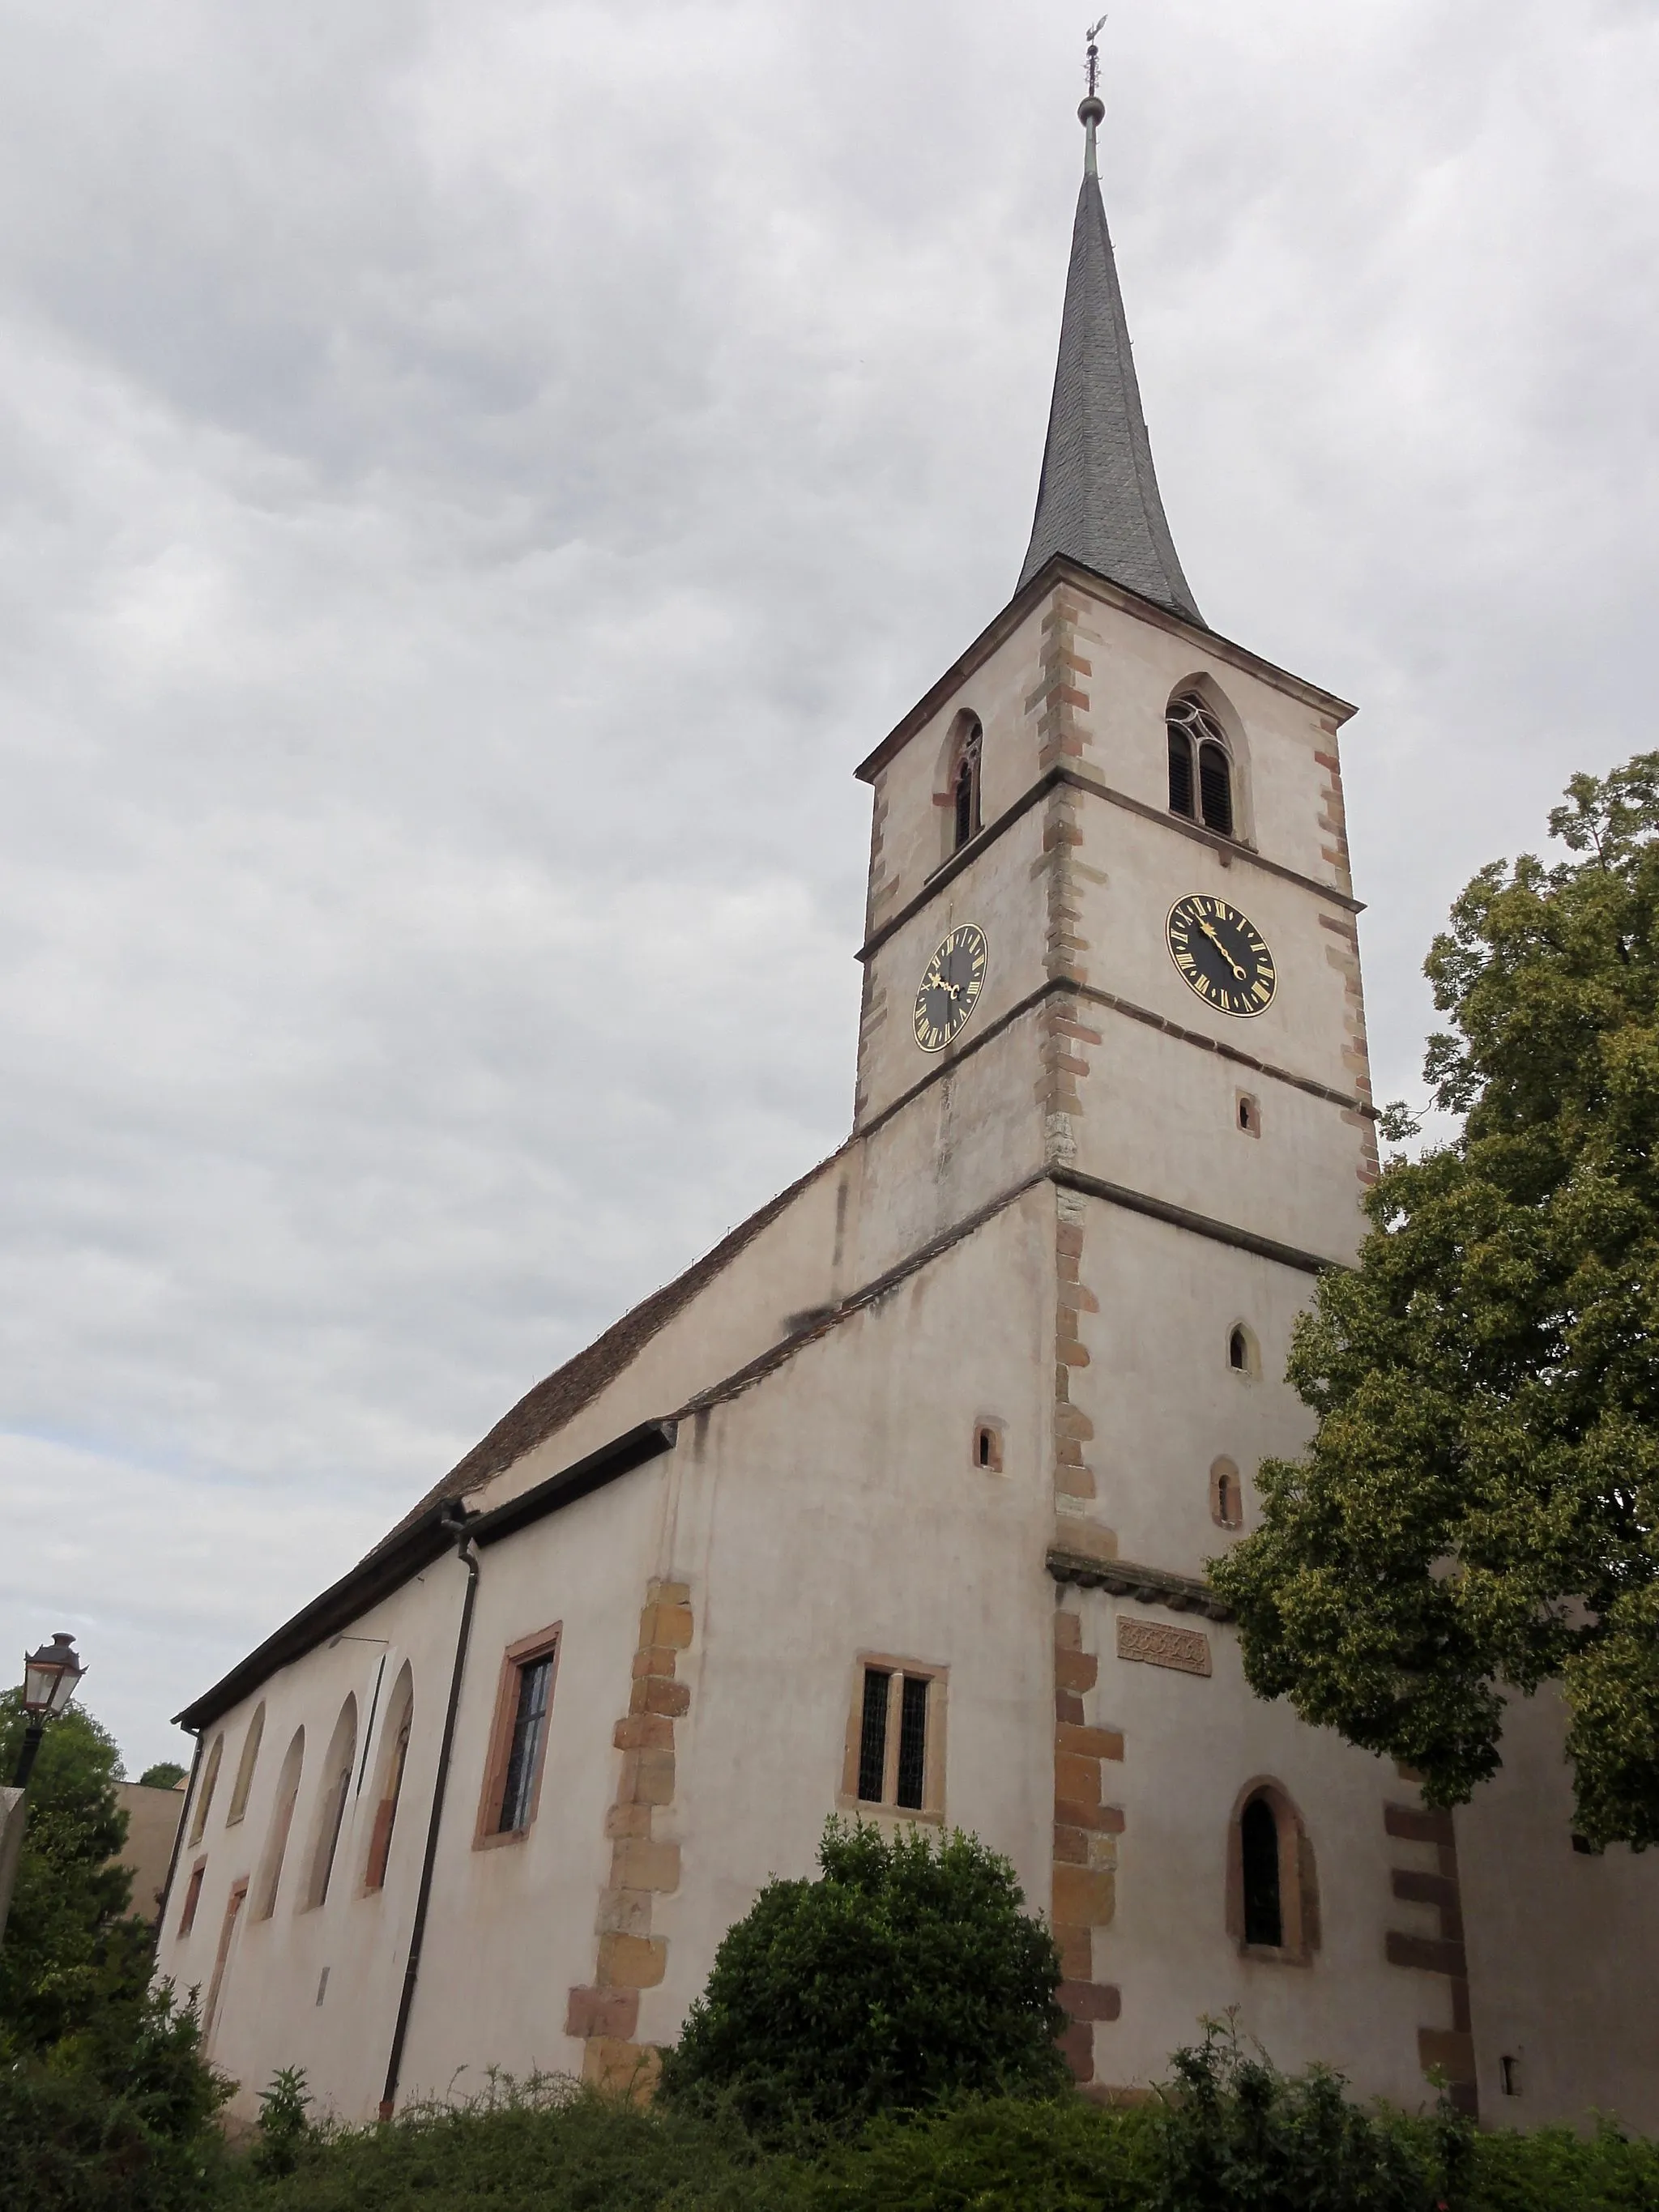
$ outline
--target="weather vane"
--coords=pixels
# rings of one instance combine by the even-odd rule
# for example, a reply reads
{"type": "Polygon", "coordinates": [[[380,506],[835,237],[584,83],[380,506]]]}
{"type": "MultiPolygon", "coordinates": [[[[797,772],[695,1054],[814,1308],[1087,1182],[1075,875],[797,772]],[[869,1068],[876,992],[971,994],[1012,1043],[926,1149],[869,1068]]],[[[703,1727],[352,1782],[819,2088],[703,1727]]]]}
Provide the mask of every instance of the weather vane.
{"type": "Polygon", "coordinates": [[[1086,58],[1088,79],[1088,96],[1091,99],[1097,98],[1098,54],[1097,36],[1108,17],[1103,14],[1087,31],[1086,58]]]}

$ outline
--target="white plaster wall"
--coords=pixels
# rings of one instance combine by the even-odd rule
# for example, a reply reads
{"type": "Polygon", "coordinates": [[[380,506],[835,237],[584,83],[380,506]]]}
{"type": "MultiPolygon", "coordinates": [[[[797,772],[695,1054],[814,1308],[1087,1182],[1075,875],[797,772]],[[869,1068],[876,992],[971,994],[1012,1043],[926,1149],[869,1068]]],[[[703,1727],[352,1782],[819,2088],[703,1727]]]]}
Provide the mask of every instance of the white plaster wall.
{"type": "MultiPolygon", "coordinates": [[[[867,1024],[861,1049],[862,1125],[866,1124],[923,1078],[948,1062],[1045,981],[1046,884],[1033,874],[1042,857],[1043,815],[1039,805],[987,847],[878,948],[872,961],[872,986],[886,994],[885,1018],[878,1028],[867,1024]],[[953,927],[975,922],[986,934],[988,953],[982,992],[955,1051],[932,1056],[919,1048],[914,1033],[915,996],[936,948],[953,927]]],[[[1029,1085],[1022,1100],[985,1091],[988,1109],[1006,1113],[1030,1099],[1029,1085]]]]}
{"type": "Polygon", "coordinates": [[[595,1908],[608,1882],[612,1848],[605,1830],[622,1757],[612,1747],[613,1724],[628,1711],[633,1652],[660,1534],[665,1462],[659,1459],[481,1553],[481,1582],[473,1642],[457,1724],[457,1748],[400,2099],[443,2092],[463,2065],[459,2090],[483,2087],[483,2069],[495,2064],[520,2077],[537,2069],[580,2071],[581,2045],[563,2033],[568,1989],[592,1984],[596,1954],[595,1908]],[[562,1631],[537,1817],[521,1841],[478,1849],[475,1837],[501,1663],[506,1649],[557,1621],[562,1631]]]}
{"type": "Polygon", "coordinates": [[[872,927],[915,895],[947,854],[945,809],[933,801],[944,796],[950,734],[957,715],[965,710],[977,714],[981,723],[981,817],[988,823],[1004,811],[1034,781],[1037,770],[1034,720],[1025,714],[1025,700],[1039,683],[1043,621],[1049,611],[1046,602],[1037,607],[963,680],[881,773],[880,793],[888,808],[883,835],[880,912],[870,915],[872,927]]]}
{"type": "Polygon", "coordinates": [[[1084,878],[1079,889],[1088,980],[1175,1024],[1352,1097],[1355,1079],[1341,1056],[1349,1043],[1343,975],[1326,956],[1350,951],[1349,941],[1322,924],[1349,920],[1340,908],[1302,885],[1255,866],[1242,854],[1227,865],[1212,847],[1091,797],[1079,809],[1085,839],[1078,856],[1107,878],[1084,878]],[[1273,1002],[1257,1017],[1233,1017],[1211,1007],[1185,985],[1167,949],[1166,921],[1173,902],[1194,892],[1224,899],[1253,921],[1273,954],[1279,984],[1273,1002]]]}
{"type": "Polygon", "coordinates": [[[1311,1293],[1312,1279],[1287,1267],[1104,1203],[1087,1200],[1081,1277],[1099,1302],[1099,1311],[1081,1316],[1080,1332],[1091,1364],[1071,1373],[1071,1396],[1092,1421],[1096,1436],[1084,1447],[1098,1492],[1087,1513],[1115,1531],[1121,1558],[1194,1576],[1234,1539],[1210,1518],[1209,1471],[1217,1456],[1231,1457],[1243,1477],[1246,1529],[1260,1521],[1254,1473],[1264,1455],[1297,1454],[1311,1434],[1312,1416],[1283,1377],[1291,1327],[1311,1293]],[[1228,1337],[1242,1320],[1260,1346],[1260,1372],[1240,1376],[1229,1364],[1228,1337]]]}
{"type": "Polygon", "coordinates": [[[1483,2120],[1487,2125],[1529,2127],[1600,2109],[1642,2133],[1659,2131],[1659,1856],[1616,1845],[1595,1856],[1572,1850],[1572,1778],[1563,1756],[1565,1716],[1558,1697],[1547,1689],[1531,1700],[1512,1699],[1506,1712],[1502,1770],[1455,1814],[1467,1946],[1472,1977],[1472,2015],[1483,2120]],[[1520,2094],[1504,2095],[1498,2059],[1506,2053],[1519,2059],[1520,2094]]]}
{"type": "Polygon", "coordinates": [[[684,1852],[682,1888],[658,1903],[654,1929],[669,1936],[667,1978],[641,2009],[641,2034],[668,2039],[706,1977],[719,1938],[769,1875],[810,1875],[823,1820],[836,1808],[857,1654],[866,1650],[949,1666],[945,1815],[1012,1856],[1034,1907],[1046,1909],[1053,1798],[1051,1598],[1042,1561],[1051,1522],[1047,1395],[1053,1237],[1053,1195],[1040,1188],[793,1360],[765,1382],[687,1427],[675,1456],[674,1568],[690,1582],[698,1632],[682,1677],[691,1683],[690,1711],[675,1729],[679,1785],[672,1818],[684,1852]],[[1005,1474],[994,1475],[971,1464],[973,1423],[981,1413],[1006,1424],[1005,1474]]]}
{"type": "Polygon", "coordinates": [[[451,1554],[352,1624],[351,1640],[323,1645],[276,1674],[206,1733],[225,1729],[225,1756],[201,1846],[182,1849],[158,1948],[157,1975],[207,1996],[229,1890],[240,1877],[253,1880],[233,1944],[210,2046],[212,2059],[242,2084],[232,2109],[249,2116],[276,2068],[301,2063],[320,2095],[351,2118],[364,2116],[377,2103],[390,2045],[436,1763],[465,1574],[451,1554]],[[387,1662],[361,1795],[353,1782],[327,1899],[319,1909],[300,1910],[328,1741],[346,1694],[356,1693],[361,1731],[367,1727],[382,1638],[387,1662]],[[361,1888],[372,1822],[374,1778],[390,1692],[406,1659],[414,1680],[414,1724],[385,1889],[366,1897],[361,1888]],[[296,1727],[306,1729],[306,1759],[273,1917],[253,1919],[279,1771],[296,1727]],[[264,1735],[244,1820],[226,1822],[246,1726],[261,1698],[267,1706],[264,1735]],[[206,1852],[204,1887],[191,1936],[177,1934],[191,1868],[206,1852]],[[329,1989],[319,2008],[316,1995],[324,1966],[330,1967],[329,1989]]]}
{"type": "Polygon", "coordinates": [[[1096,2028],[1096,2072],[1103,2081],[1124,2087],[1167,2078],[1170,2051],[1200,2039],[1200,2017],[1238,2007],[1238,2027],[1288,2069],[1321,2059],[1346,2072],[1360,2096],[1382,2094],[1411,2108],[1433,2101],[1418,2064],[1418,2027],[1451,2025],[1444,1982],[1389,1965],[1383,1950],[1388,1928],[1405,1924],[1391,1894],[1390,1871],[1399,1850],[1384,1832],[1384,1804],[1406,1795],[1389,1765],[1301,1723],[1285,1703],[1261,1704],[1248,1690],[1230,1629],[1086,1591],[1068,1595],[1084,1619],[1083,1647],[1099,1657],[1099,1684],[1084,1700],[1091,1722],[1123,1731],[1125,1759],[1103,1769],[1105,1795],[1123,1808],[1115,1918],[1094,1940],[1096,1976],[1121,1989],[1121,2019],[1096,2028]],[[1322,1944],[1306,1966],[1242,1957],[1224,1923],[1229,1818],[1244,1785],[1265,1776],[1278,1780],[1303,1814],[1314,1846],[1321,1896],[1322,1944]],[[1115,1619],[1117,1615],[1203,1627],[1211,1643],[1214,1671],[1210,1679],[1116,1657],[1115,1619]]]}
{"type": "MultiPolygon", "coordinates": [[[[1314,750],[1337,756],[1337,740],[1322,725],[1329,709],[1293,676],[1270,670],[1229,642],[1171,621],[1109,592],[1067,583],[1059,595],[1082,610],[1080,654],[1090,661],[1090,673],[1078,680],[1090,699],[1086,720],[1095,739],[1084,770],[1163,814],[1168,803],[1165,710],[1171,698],[1196,678],[1207,678],[1221,693],[1244,781],[1241,831],[1256,851],[1317,881],[1335,884],[1338,872],[1325,856],[1316,795],[1324,782],[1314,750]]],[[[963,708],[979,714],[984,732],[981,774],[982,816],[991,823],[1036,776],[1036,715],[1026,708],[1040,682],[1044,624],[1054,601],[1043,600],[970,671],[880,772],[884,802],[882,912],[891,913],[915,895],[945,856],[943,810],[936,805],[951,726],[963,708]]]]}

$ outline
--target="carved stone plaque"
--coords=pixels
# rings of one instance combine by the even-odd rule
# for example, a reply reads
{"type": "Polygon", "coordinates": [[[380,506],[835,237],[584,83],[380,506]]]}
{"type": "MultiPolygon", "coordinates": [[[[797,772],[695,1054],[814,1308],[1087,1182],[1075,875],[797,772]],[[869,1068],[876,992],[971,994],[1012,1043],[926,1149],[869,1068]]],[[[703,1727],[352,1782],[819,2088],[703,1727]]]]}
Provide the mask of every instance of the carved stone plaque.
{"type": "Polygon", "coordinates": [[[1133,1619],[1119,1614],[1116,1624],[1116,1655],[1122,1659],[1144,1662],[1206,1677],[1212,1674],[1212,1657],[1207,1637],[1199,1632],[1158,1622],[1133,1619]]]}

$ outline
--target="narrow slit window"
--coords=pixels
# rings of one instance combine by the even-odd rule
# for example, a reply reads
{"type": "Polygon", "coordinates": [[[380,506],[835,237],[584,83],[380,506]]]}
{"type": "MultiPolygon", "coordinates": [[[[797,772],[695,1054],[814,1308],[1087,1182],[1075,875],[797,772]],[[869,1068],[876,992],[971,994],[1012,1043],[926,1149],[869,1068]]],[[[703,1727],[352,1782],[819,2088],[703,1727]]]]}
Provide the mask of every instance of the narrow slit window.
{"type": "Polygon", "coordinates": [[[1229,1354],[1230,1364],[1235,1371],[1246,1372],[1249,1367],[1249,1346],[1247,1337],[1243,1327],[1235,1327],[1229,1338],[1229,1354]]]}
{"type": "Polygon", "coordinates": [[[908,1675],[903,1678],[896,1795],[896,1804],[905,1809],[920,1809],[923,1806],[926,1774],[926,1742],[929,1685],[927,1678],[908,1675]]]}
{"type": "Polygon", "coordinates": [[[553,1656],[550,1653],[520,1667],[517,1701],[497,1827],[500,1833],[516,1832],[529,1826],[546,1730],[553,1670],[553,1656]]]}
{"type": "Polygon", "coordinates": [[[1264,1797],[1255,1797],[1244,1808],[1239,1825],[1243,1870],[1244,1939],[1247,1944],[1278,1948],[1283,1945],[1283,1917],[1280,1886],[1279,1826],[1273,1808],[1264,1797]]]}
{"type": "Polygon", "coordinates": [[[865,1670],[859,1756],[857,1794],[861,1801],[879,1804],[884,1794],[888,1718],[891,1674],[884,1670],[868,1668],[865,1670]]]}

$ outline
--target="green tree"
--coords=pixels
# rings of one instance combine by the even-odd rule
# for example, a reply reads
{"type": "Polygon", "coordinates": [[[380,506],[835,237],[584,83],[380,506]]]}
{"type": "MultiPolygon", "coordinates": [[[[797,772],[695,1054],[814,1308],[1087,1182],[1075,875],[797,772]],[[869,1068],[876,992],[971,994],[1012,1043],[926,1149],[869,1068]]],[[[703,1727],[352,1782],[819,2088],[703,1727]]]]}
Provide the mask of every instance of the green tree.
{"type": "Polygon", "coordinates": [[[720,1944],[705,1994],[691,2006],[678,2045],[665,2056],[661,2088],[669,2102],[728,2096],[748,2123],[767,2130],[798,2123],[843,2129],[883,2110],[921,2108],[951,2094],[1000,2090],[1055,2095],[1071,2078],[1054,2040],[1066,2023],[1054,1999],[1061,1969],[1048,1929],[1028,1915],[1011,1866],[973,1838],[830,1822],[820,1840],[818,1881],[771,1881],[720,1944]]]}
{"type": "MultiPolygon", "coordinates": [[[[1392,1158],[1366,1201],[1370,1224],[1355,1271],[1325,1273],[1295,1336],[1288,1373],[1318,1420],[1308,1455],[1262,1466],[1263,1525],[1211,1571],[1237,1615],[1251,1687],[1420,1771],[1430,1802],[1457,1803],[1498,1765],[1505,1696],[1559,1680],[1567,1704],[1579,1826],[1593,1842],[1659,1840],[1659,754],[1645,754],[1603,780],[1577,776],[1549,826],[1575,857],[1550,867],[1531,854],[1484,868],[1462,893],[1425,967],[1449,1030],[1431,1040],[1425,1073],[1438,1108],[1463,1117],[1455,1139],[1414,1160],[1392,1158]]],[[[1384,1131],[1415,1134],[1398,1109],[1384,1131]]]]}
{"type": "MultiPolygon", "coordinates": [[[[150,1950],[149,1933],[141,1922],[126,1920],[131,1876],[110,1860],[125,1841],[127,1817],[118,1806],[112,1784],[122,1774],[120,1755],[110,1735],[87,1712],[75,1707],[47,1724],[28,1787],[28,1819],[10,1911],[0,1951],[0,2049],[40,2050],[82,2027],[97,2008],[117,1996],[131,1996],[148,1979],[150,1950]]],[[[25,1725],[18,1690],[0,1692],[0,1774],[14,1772],[25,1725]]]]}
{"type": "Polygon", "coordinates": [[[164,1789],[172,1789],[185,1778],[186,1769],[179,1762],[165,1760],[147,1767],[138,1778],[140,1786],[164,1789]]]}

